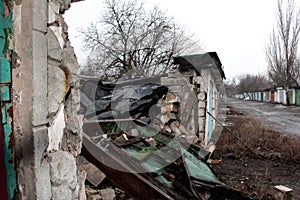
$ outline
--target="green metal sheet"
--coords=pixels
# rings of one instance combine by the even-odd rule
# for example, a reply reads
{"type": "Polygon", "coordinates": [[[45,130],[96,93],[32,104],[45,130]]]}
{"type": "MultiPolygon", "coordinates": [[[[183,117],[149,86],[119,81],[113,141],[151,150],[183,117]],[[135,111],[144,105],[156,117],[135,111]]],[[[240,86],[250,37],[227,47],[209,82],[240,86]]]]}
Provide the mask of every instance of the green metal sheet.
{"type": "Polygon", "coordinates": [[[185,167],[190,177],[196,180],[209,183],[213,183],[223,185],[223,183],[218,180],[216,176],[213,172],[207,165],[207,164],[202,161],[187,151],[183,149],[181,149],[182,153],[183,153],[184,157],[183,159],[185,163],[185,167]]]}
{"type": "Polygon", "coordinates": [[[296,105],[299,106],[300,106],[300,89],[297,89],[296,92],[296,105]]]}
{"type": "Polygon", "coordinates": [[[10,43],[9,38],[11,38],[12,32],[12,13],[4,3],[4,1],[0,1],[0,85],[0,91],[1,111],[2,115],[1,124],[3,128],[4,136],[3,140],[3,144],[0,148],[4,148],[4,160],[0,160],[0,162],[5,163],[6,171],[1,171],[1,174],[7,177],[7,186],[1,188],[1,190],[7,189],[7,193],[8,199],[14,199],[14,192],[16,188],[16,173],[14,167],[14,155],[13,157],[14,142],[12,128],[12,110],[11,97],[10,99],[11,93],[10,89],[12,80],[11,76],[12,72],[10,60],[6,57],[7,55],[9,43],[10,43]]]}
{"type": "Polygon", "coordinates": [[[9,60],[1,58],[0,59],[0,84],[10,84],[11,82],[11,66],[9,60]]]}
{"type": "Polygon", "coordinates": [[[152,146],[143,148],[142,150],[139,150],[139,148],[137,148],[132,145],[131,146],[125,147],[124,150],[126,150],[126,151],[137,159],[140,160],[145,159],[145,157],[146,157],[152,153],[152,152],[157,150],[157,148],[152,146]]]}
{"type": "Polygon", "coordinates": [[[3,85],[5,86],[0,86],[0,101],[10,101],[10,87],[8,86],[3,85]]]}

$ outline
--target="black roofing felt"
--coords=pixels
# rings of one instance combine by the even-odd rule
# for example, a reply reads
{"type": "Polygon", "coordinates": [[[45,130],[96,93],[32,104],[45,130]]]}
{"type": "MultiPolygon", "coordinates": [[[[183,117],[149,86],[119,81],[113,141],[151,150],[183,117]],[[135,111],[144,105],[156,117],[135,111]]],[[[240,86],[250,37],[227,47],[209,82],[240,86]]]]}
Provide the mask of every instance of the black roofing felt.
{"type": "Polygon", "coordinates": [[[197,71],[201,72],[201,69],[212,68],[218,69],[218,70],[220,74],[223,79],[226,79],[225,74],[222,68],[222,64],[216,52],[209,52],[202,54],[188,55],[182,56],[178,56],[173,58],[174,62],[174,64],[178,64],[182,66],[186,66],[195,68],[197,71]]]}

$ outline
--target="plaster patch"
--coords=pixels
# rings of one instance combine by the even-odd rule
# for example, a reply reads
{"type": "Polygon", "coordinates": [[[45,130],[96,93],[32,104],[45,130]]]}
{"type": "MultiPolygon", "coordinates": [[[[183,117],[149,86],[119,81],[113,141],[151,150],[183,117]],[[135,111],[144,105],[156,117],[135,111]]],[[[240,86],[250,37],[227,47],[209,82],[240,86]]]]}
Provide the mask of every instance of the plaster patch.
{"type": "Polygon", "coordinates": [[[56,117],[53,122],[51,126],[51,127],[48,128],[49,146],[48,144],[47,152],[51,152],[59,150],[63,135],[65,126],[64,108],[64,104],[63,103],[60,107],[56,117]]]}
{"type": "Polygon", "coordinates": [[[53,26],[49,27],[54,33],[57,38],[58,41],[61,48],[63,49],[65,45],[65,43],[63,37],[62,38],[63,30],[62,32],[63,28],[61,27],[56,26],[53,26]]]}

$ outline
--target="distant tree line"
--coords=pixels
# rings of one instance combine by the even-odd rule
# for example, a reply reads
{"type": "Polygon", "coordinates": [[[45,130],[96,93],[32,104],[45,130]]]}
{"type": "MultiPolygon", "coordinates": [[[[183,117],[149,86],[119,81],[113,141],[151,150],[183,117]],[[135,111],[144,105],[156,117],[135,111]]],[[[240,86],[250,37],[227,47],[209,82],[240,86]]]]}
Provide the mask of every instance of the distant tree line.
{"type": "Polygon", "coordinates": [[[272,81],[269,78],[268,80],[268,76],[259,74],[255,75],[249,74],[244,74],[246,75],[242,75],[235,78],[226,82],[225,83],[225,88],[227,95],[231,96],[235,94],[249,93],[262,90],[273,87],[272,81]]]}

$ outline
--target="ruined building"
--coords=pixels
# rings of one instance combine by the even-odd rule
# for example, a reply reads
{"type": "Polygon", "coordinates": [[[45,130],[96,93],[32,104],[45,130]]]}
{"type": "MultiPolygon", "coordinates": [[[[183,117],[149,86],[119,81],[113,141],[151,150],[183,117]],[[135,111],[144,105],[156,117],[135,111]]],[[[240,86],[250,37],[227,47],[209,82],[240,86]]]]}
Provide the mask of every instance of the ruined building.
{"type": "MultiPolygon", "coordinates": [[[[83,115],[79,113],[81,100],[79,90],[81,86],[78,76],[78,63],[72,47],[68,38],[68,28],[62,16],[72,3],[79,0],[0,0],[0,45],[1,49],[0,72],[1,109],[0,144],[0,169],[1,173],[0,182],[0,198],[5,199],[39,199],[43,200],[74,199],[85,199],[84,190],[85,173],[78,170],[76,160],[82,149],[83,133],[83,115]]],[[[198,146],[207,147],[212,140],[213,131],[215,124],[213,119],[209,117],[208,112],[213,116],[217,116],[217,100],[221,97],[222,81],[225,77],[220,60],[215,52],[210,52],[202,55],[184,56],[174,58],[174,63],[178,64],[177,71],[172,72],[160,78],[160,84],[165,87],[150,86],[156,89],[167,87],[168,91],[163,88],[163,94],[156,99],[163,100],[169,105],[163,105],[163,124],[166,131],[171,130],[169,136],[165,137],[166,132],[158,134],[156,138],[149,137],[135,140],[145,140],[146,148],[154,150],[157,143],[168,146],[170,137],[177,137],[181,132],[192,133],[196,138],[190,152],[181,151],[179,165],[185,172],[179,176],[187,182],[190,180],[183,174],[188,172],[190,177],[195,177],[190,188],[181,188],[188,193],[178,195],[191,197],[206,193],[204,185],[210,185],[213,189],[217,184],[226,188],[205,165],[198,146]],[[191,167],[197,168],[201,167],[208,170],[208,180],[205,174],[195,173],[191,167]]],[[[177,196],[176,191],[172,190],[159,191],[159,187],[153,187],[150,194],[168,198],[177,196]]],[[[126,173],[124,177],[138,182],[142,181],[145,185],[144,191],[148,191],[149,180],[137,175],[132,176],[126,173]]],[[[173,178],[172,173],[161,173],[158,178],[168,186],[176,183],[168,180],[173,178]]],[[[135,183],[129,190],[133,196],[138,193],[139,184],[135,183]]],[[[170,148],[173,151],[180,147],[176,144],[170,148]]],[[[122,146],[130,142],[119,141],[122,146]]],[[[146,118],[138,118],[146,120],[138,123],[148,123],[146,118]]],[[[94,96],[96,90],[89,90],[94,96]]],[[[138,165],[136,169],[141,169],[138,165]]]]}
{"type": "Polygon", "coordinates": [[[67,32],[68,28],[62,17],[63,12],[70,7],[71,0],[18,0],[12,1],[0,0],[0,8],[1,60],[0,64],[1,90],[1,109],[2,107],[0,164],[1,178],[1,199],[77,199],[80,191],[81,176],[77,171],[75,158],[81,151],[81,137],[82,117],[78,113],[80,105],[80,100],[78,88],[79,83],[77,78],[78,66],[77,60],[69,41],[67,32]]]}

